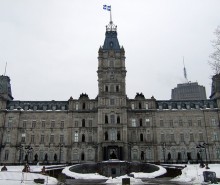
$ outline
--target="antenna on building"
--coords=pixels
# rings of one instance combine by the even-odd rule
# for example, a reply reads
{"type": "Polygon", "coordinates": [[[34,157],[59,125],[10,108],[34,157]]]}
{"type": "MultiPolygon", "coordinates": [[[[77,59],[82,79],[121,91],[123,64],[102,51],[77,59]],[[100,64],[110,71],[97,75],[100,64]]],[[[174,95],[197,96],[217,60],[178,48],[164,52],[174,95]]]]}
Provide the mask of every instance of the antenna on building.
{"type": "Polygon", "coordinates": [[[6,74],[7,64],[7,60],[5,66],[4,77],[6,74]]]}
{"type": "Polygon", "coordinates": [[[184,72],[184,76],[187,82],[188,82],[186,69],[185,66],[184,61],[184,57],[183,55],[183,60],[184,72]]]}

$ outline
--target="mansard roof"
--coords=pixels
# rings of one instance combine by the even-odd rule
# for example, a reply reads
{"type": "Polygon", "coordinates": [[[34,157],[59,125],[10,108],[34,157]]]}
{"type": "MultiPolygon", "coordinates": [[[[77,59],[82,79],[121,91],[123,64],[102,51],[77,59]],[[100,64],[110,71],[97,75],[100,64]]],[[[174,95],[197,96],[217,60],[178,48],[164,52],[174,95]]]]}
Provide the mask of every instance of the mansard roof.
{"type": "Polygon", "coordinates": [[[104,49],[102,50],[118,50],[119,52],[120,48],[119,41],[118,42],[117,33],[117,26],[114,25],[112,21],[110,21],[110,22],[106,27],[105,39],[104,44],[102,48],[104,49]]]}
{"type": "Polygon", "coordinates": [[[16,100],[18,101],[9,101],[6,108],[9,110],[42,110],[68,110],[68,101],[53,101],[55,100],[49,101],[20,101],[16,100]]]}

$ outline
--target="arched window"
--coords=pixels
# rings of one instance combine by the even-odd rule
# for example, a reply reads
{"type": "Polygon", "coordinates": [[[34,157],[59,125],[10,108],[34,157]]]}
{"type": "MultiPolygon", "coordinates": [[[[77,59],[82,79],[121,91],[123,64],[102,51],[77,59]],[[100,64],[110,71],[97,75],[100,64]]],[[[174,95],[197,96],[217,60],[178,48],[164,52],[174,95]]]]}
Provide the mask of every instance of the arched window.
{"type": "Polygon", "coordinates": [[[109,140],[108,139],[108,132],[106,130],[105,135],[105,141],[109,140]]]}
{"type": "Polygon", "coordinates": [[[48,154],[46,153],[44,157],[44,161],[48,161],[48,154]]]}
{"type": "Polygon", "coordinates": [[[105,86],[105,91],[108,92],[108,86],[105,86]]]}
{"type": "Polygon", "coordinates": [[[167,157],[169,161],[170,159],[171,161],[171,153],[169,152],[167,157]]]}
{"type": "Polygon", "coordinates": [[[54,161],[57,161],[57,154],[55,152],[54,157],[54,161]]]}
{"type": "Polygon", "coordinates": [[[141,132],[140,137],[140,141],[143,141],[143,134],[141,132]]]}
{"type": "Polygon", "coordinates": [[[83,119],[82,122],[82,127],[85,127],[85,119],[83,119]]]}
{"type": "Polygon", "coordinates": [[[120,122],[120,116],[117,116],[117,124],[121,123],[120,122]]]}
{"type": "Polygon", "coordinates": [[[144,160],[144,151],[141,151],[141,160],[144,160]]]}
{"type": "Polygon", "coordinates": [[[142,119],[139,120],[140,127],[144,126],[142,124],[142,119]]]}
{"type": "Polygon", "coordinates": [[[86,135],[82,134],[82,142],[85,142],[85,136],[86,135]]]}
{"type": "Polygon", "coordinates": [[[119,85],[116,85],[116,92],[119,92],[119,85]]]}
{"type": "Polygon", "coordinates": [[[109,116],[105,115],[105,123],[108,124],[108,117],[109,116]]]}
{"type": "Polygon", "coordinates": [[[38,161],[38,154],[35,154],[34,157],[34,161],[38,161]]]}
{"type": "Polygon", "coordinates": [[[142,109],[142,105],[140,101],[139,104],[139,109],[142,109]]]}
{"type": "Polygon", "coordinates": [[[86,106],[85,103],[86,102],[83,102],[82,109],[84,110],[86,106]]]}
{"type": "Polygon", "coordinates": [[[83,152],[81,155],[81,160],[84,161],[85,156],[83,152]]]}
{"type": "Polygon", "coordinates": [[[121,140],[120,135],[120,131],[118,131],[117,134],[117,140],[121,140]]]}

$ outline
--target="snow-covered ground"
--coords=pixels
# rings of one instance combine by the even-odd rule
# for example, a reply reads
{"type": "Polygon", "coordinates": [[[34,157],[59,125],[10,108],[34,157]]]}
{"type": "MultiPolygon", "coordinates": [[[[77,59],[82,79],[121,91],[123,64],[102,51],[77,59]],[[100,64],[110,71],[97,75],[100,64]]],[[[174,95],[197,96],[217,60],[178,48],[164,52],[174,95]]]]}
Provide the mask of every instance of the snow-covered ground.
{"type": "Polygon", "coordinates": [[[202,168],[199,167],[199,164],[187,164],[187,167],[182,170],[182,174],[179,176],[173,179],[172,180],[172,181],[189,182],[196,184],[200,184],[200,183],[204,182],[203,171],[211,171],[216,173],[216,177],[219,178],[220,178],[220,164],[210,164],[208,165],[210,169],[202,168]]]}
{"type": "MultiPolygon", "coordinates": [[[[26,173],[22,172],[24,166],[5,166],[7,167],[7,171],[0,171],[0,184],[3,185],[19,185],[24,184],[28,185],[35,184],[34,179],[45,179],[44,181],[45,183],[43,184],[51,185],[55,185],[58,183],[57,179],[52,177],[35,173],[26,173]]],[[[44,166],[30,166],[30,172],[40,172],[43,167],[44,166]]],[[[2,167],[3,166],[0,166],[0,170],[2,167]]]]}

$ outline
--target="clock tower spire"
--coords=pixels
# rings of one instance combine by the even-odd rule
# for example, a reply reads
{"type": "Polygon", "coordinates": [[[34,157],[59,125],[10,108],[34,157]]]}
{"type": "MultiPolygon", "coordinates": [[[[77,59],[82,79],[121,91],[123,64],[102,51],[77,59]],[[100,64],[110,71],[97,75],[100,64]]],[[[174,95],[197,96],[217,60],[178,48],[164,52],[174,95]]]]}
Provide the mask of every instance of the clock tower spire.
{"type": "Polygon", "coordinates": [[[98,97],[98,142],[100,147],[99,149],[100,153],[98,157],[100,161],[101,160],[108,160],[113,152],[116,156],[117,159],[124,160],[128,160],[127,152],[128,148],[127,143],[127,119],[126,98],[127,100],[126,91],[126,83],[125,52],[123,46],[120,46],[117,36],[117,26],[113,24],[111,19],[109,23],[106,27],[105,38],[103,46],[100,47],[98,53],[98,88],[99,86],[98,97]]]}

